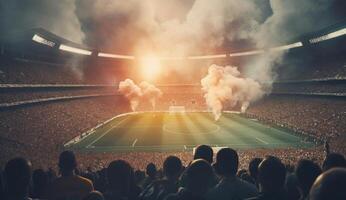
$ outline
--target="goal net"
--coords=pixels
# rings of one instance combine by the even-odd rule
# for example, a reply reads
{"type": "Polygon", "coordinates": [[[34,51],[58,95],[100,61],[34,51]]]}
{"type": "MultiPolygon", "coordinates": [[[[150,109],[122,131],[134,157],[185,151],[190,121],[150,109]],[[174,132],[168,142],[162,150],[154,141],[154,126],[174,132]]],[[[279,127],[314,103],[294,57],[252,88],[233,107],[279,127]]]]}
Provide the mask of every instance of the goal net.
{"type": "Polygon", "coordinates": [[[169,112],[170,114],[177,113],[185,113],[185,106],[170,106],[169,108],[169,112]]]}

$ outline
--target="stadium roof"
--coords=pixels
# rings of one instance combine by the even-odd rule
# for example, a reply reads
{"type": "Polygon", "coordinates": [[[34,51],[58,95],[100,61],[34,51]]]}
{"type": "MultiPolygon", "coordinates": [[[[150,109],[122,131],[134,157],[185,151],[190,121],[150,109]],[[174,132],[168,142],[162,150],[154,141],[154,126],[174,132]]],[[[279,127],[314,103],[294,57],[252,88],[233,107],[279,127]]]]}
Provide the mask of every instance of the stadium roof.
{"type": "MultiPolygon", "coordinates": [[[[116,59],[124,59],[128,60],[139,59],[133,55],[128,55],[116,54],[109,52],[104,52],[101,50],[94,49],[68,40],[41,28],[35,28],[24,32],[11,34],[11,36],[6,38],[1,38],[2,43],[24,47],[30,46],[34,43],[36,47],[40,46],[46,51],[48,46],[49,47],[69,53],[85,55],[94,55],[101,58],[116,59]]],[[[261,49],[253,49],[230,52],[226,52],[217,54],[203,55],[190,55],[183,57],[179,57],[173,56],[169,57],[158,57],[162,60],[180,60],[185,59],[192,60],[219,59],[233,57],[251,56],[274,51],[283,51],[302,47],[306,45],[312,45],[337,37],[346,37],[346,22],[340,22],[342,23],[335,24],[317,32],[311,33],[298,37],[288,44],[283,44],[279,46],[272,47],[261,49]]]]}

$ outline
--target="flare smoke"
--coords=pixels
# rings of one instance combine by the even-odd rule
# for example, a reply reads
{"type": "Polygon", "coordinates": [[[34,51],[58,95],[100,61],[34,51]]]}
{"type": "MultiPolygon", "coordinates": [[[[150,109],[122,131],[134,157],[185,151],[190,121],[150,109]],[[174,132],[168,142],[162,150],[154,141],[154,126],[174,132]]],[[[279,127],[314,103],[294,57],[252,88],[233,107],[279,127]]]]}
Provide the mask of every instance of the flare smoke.
{"type": "Polygon", "coordinates": [[[144,100],[148,100],[151,104],[153,109],[155,109],[157,99],[162,96],[162,94],[161,90],[154,86],[154,85],[147,82],[143,81],[138,86],[134,81],[130,79],[126,79],[126,80],[120,82],[118,91],[122,94],[129,100],[131,105],[131,109],[134,111],[136,110],[140,102],[144,100]]]}
{"type": "Polygon", "coordinates": [[[264,92],[261,87],[259,83],[249,78],[243,78],[237,68],[232,66],[219,66],[214,64],[209,67],[207,76],[204,77],[201,81],[202,89],[205,93],[204,97],[208,106],[212,111],[216,121],[220,118],[223,108],[226,103],[231,107],[238,105],[242,106],[241,107],[241,112],[245,112],[250,103],[257,100],[263,96],[264,92]]]}
{"type": "Polygon", "coordinates": [[[149,100],[149,101],[151,104],[153,109],[155,110],[156,104],[157,97],[158,98],[162,96],[162,91],[153,85],[147,82],[144,81],[140,83],[139,86],[141,88],[142,92],[142,97],[145,99],[149,100]]]}

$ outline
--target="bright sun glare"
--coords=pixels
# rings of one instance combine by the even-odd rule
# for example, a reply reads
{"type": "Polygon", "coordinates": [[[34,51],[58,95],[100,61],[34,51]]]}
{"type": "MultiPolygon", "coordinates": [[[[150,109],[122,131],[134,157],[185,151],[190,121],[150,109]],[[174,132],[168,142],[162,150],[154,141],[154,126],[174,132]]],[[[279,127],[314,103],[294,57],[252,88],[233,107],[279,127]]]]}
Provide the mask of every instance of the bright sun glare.
{"type": "Polygon", "coordinates": [[[141,72],[143,76],[143,78],[150,81],[155,80],[160,73],[161,64],[159,58],[155,56],[144,56],[140,61],[141,72]]]}

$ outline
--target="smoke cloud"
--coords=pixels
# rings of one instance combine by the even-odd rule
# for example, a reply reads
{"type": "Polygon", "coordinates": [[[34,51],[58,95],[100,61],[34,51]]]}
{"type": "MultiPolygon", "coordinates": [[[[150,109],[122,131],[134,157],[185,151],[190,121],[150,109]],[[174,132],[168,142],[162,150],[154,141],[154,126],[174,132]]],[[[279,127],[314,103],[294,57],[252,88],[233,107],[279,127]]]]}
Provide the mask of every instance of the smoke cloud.
{"type": "MultiPolygon", "coordinates": [[[[80,42],[103,51],[122,54],[143,55],[149,53],[171,56],[200,55],[246,49],[269,47],[288,42],[303,34],[315,31],[338,22],[346,17],[346,0],[247,0],[220,0],[212,2],[208,0],[112,0],[62,0],[58,1],[32,0],[23,1],[17,0],[2,0],[0,4],[0,24],[4,33],[14,30],[24,30],[35,27],[42,27],[61,36],[76,42],[80,42]]],[[[282,55],[276,54],[270,54],[258,58],[259,60],[245,66],[245,72],[255,80],[265,80],[271,82],[275,79],[275,71],[272,67],[276,62],[280,62],[282,55]],[[255,73],[265,68],[267,73],[255,73]]],[[[176,68],[176,73],[189,72],[188,68],[181,69],[185,66],[181,65],[176,68]]]]}
{"type": "Polygon", "coordinates": [[[125,80],[120,82],[118,91],[122,94],[130,101],[131,108],[134,112],[136,110],[139,104],[140,100],[140,99],[142,96],[143,95],[140,87],[135,84],[131,79],[127,79],[125,80]]]}
{"type": "Polygon", "coordinates": [[[120,82],[118,91],[122,94],[130,101],[131,109],[135,112],[141,101],[143,101],[148,100],[151,104],[154,111],[155,109],[157,99],[161,97],[162,93],[160,89],[155,86],[154,85],[147,82],[143,81],[138,85],[134,83],[134,81],[130,79],[126,79],[126,80],[120,82]]]}
{"type": "Polygon", "coordinates": [[[250,103],[255,101],[262,97],[264,93],[259,83],[249,78],[243,78],[237,68],[233,66],[219,66],[214,64],[210,66],[208,70],[208,74],[201,80],[202,89],[205,93],[204,97],[205,97],[207,105],[211,109],[216,121],[220,118],[224,105],[226,104],[231,107],[238,105],[241,107],[241,112],[245,112],[250,103]]]}
{"type": "Polygon", "coordinates": [[[140,83],[139,86],[141,88],[142,92],[142,96],[143,98],[148,100],[151,104],[154,111],[155,110],[156,104],[156,100],[162,96],[162,94],[161,90],[154,86],[154,85],[144,81],[140,83]]]}

